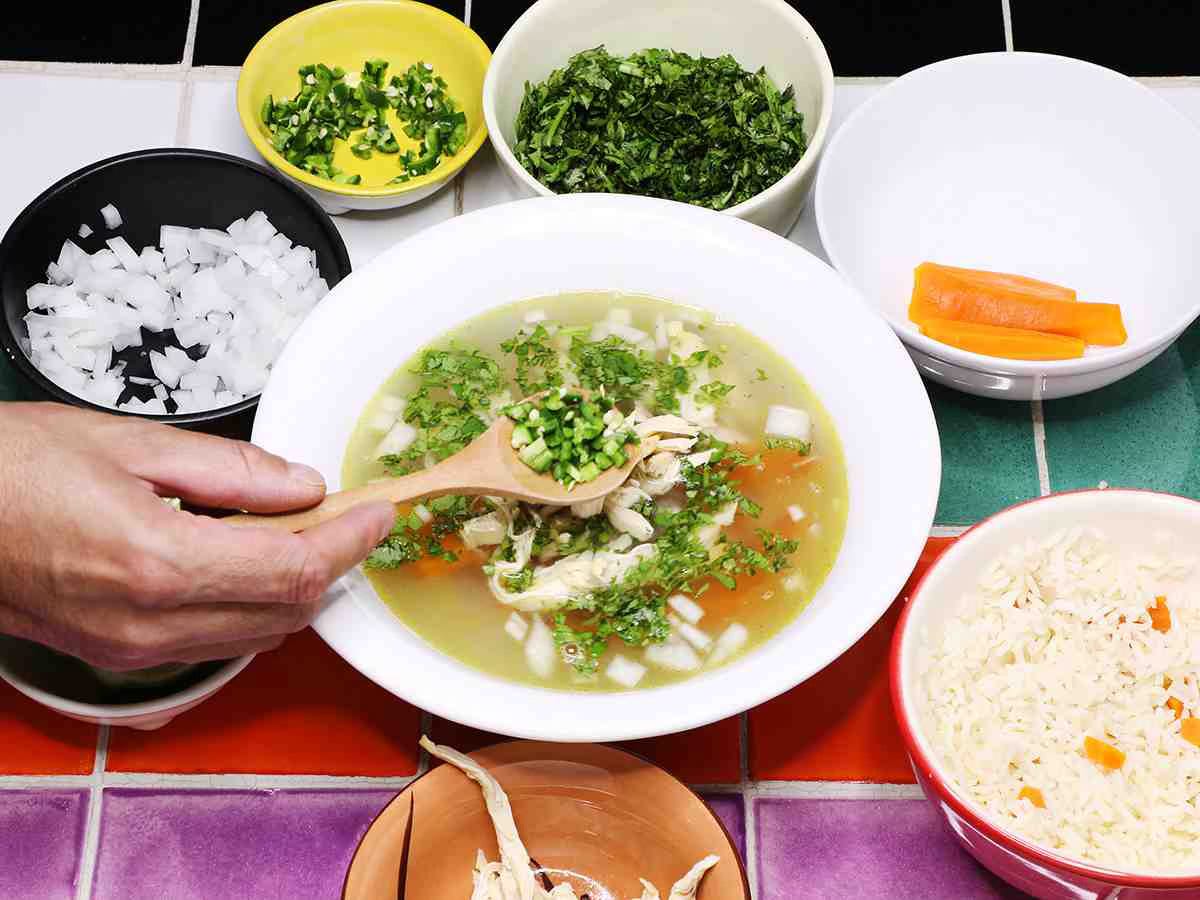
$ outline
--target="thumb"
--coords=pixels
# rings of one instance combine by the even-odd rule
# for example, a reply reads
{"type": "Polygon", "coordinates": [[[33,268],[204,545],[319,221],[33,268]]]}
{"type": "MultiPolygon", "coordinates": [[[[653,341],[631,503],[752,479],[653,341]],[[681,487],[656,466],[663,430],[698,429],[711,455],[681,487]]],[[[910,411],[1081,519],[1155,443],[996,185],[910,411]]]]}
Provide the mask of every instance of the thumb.
{"type": "Polygon", "coordinates": [[[219,509],[243,509],[251,512],[270,513],[308,507],[320,502],[325,494],[325,481],[318,471],[306,465],[291,462],[249,443],[189,432],[167,426],[148,429],[139,436],[134,453],[122,462],[131,473],[151,483],[162,492],[200,506],[219,509]]]}

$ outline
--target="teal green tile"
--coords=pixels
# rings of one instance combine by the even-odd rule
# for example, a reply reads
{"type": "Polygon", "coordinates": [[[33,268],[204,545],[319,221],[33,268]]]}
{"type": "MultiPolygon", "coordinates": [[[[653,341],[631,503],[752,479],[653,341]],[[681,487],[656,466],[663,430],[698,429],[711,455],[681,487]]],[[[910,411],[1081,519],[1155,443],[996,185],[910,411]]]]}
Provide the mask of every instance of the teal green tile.
{"type": "Polygon", "coordinates": [[[6,354],[0,351],[0,401],[21,401],[34,399],[34,394],[24,375],[18,371],[6,354]]]}
{"type": "Polygon", "coordinates": [[[946,525],[972,524],[1013,503],[1036,496],[1039,491],[1030,404],[1022,402],[991,400],[966,394],[926,381],[937,421],[942,447],[942,482],[935,523],[946,525]]]}
{"type": "Polygon", "coordinates": [[[1054,491],[1096,486],[1102,481],[1114,486],[1150,488],[1200,498],[1200,324],[1192,326],[1174,345],[1147,366],[1116,384],[1081,396],[1046,402],[1044,408],[1048,470],[1054,491]]]}

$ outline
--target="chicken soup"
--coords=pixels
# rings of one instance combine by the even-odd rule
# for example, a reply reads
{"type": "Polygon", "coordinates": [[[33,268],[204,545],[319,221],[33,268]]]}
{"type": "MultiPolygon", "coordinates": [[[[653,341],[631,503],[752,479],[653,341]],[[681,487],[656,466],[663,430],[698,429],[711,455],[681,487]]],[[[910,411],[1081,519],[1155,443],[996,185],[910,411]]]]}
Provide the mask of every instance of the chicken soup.
{"type": "Polygon", "coordinates": [[[848,496],[845,462],[832,420],[795,368],[748,331],[698,310],[650,297],[594,293],[561,295],[516,303],[481,315],[435,342],[399,368],[367,406],[350,439],[343,466],[344,488],[429,467],[461,449],[502,415],[514,419],[514,449],[527,464],[569,485],[625,463],[626,441],[657,440],[622,485],[601,498],[564,507],[540,507],[492,497],[446,496],[403,507],[395,529],[364,564],[376,590],[400,619],[432,646],[472,667],[503,678],[563,690],[610,691],[666,685],[719,666],[770,638],[795,618],[816,593],[834,563],[844,533],[848,496]],[[577,405],[581,390],[598,403],[577,405]],[[578,401],[572,408],[555,401],[560,396],[578,401]],[[521,403],[535,395],[551,400],[521,403]]]}

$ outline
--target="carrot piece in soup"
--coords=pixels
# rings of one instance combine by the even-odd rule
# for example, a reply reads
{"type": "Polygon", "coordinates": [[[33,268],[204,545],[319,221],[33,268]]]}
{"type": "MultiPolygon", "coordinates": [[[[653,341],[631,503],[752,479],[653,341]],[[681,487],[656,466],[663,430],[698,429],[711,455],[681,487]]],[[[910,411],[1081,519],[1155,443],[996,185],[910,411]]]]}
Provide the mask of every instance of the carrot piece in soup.
{"type": "Polygon", "coordinates": [[[1087,758],[1102,767],[1111,770],[1122,768],[1126,757],[1125,753],[1105,742],[1088,736],[1084,740],[1084,747],[1087,758]]]}
{"type": "Polygon", "coordinates": [[[1049,298],[1035,293],[1000,289],[997,285],[973,281],[944,274],[933,264],[925,263],[917,267],[909,312],[909,319],[920,326],[930,319],[946,319],[1050,333],[1079,338],[1089,344],[1116,345],[1124,343],[1127,337],[1119,305],[1103,303],[1087,303],[1049,298]]]}
{"type": "Polygon", "coordinates": [[[1172,696],[1166,701],[1166,705],[1174,714],[1174,718],[1177,720],[1181,719],[1184,707],[1182,702],[1179,699],[1172,696]]]}
{"type": "Polygon", "coordinates": [[[1157,631],[1165,633],[1169,631],[1171,627],[1171,618],[1169,609],[1164,596],[1158,596],[1153,607],[1147,608],[1151,619],[1152,628],[1157,631]]]}
{"type": "Polygon", "coordinates": [[[920,323],[920,332],[938,341],[962,349],[981,354],[1010,359],[1031,360],[1053,360],[1083,357],[1085,342],[1079,338],[1045,332],[937,318],[929,318],[920,323]]]}
{"type": "Polygon", "coordinates": [[[1181,736],[1195,746],[1200,747],[1200,718],[1191,717],[1182,720],[1181,725],[1181,736]]]}
{"type": "Polygon", "coordinates": [[[1026,799],[1038,808],[1045,808],[1045,804],[1044,797],[1040,789],[1032,787],[1026,786],[1021,789],[1018,795],[1018,799],[1026,799]]]}

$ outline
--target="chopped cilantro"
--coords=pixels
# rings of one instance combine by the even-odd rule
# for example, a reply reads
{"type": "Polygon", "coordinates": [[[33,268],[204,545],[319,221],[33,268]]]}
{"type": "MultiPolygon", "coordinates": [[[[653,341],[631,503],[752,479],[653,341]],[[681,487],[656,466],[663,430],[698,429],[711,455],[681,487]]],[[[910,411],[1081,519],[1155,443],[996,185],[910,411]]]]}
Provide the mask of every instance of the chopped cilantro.
{"type": "Polygon", "coordinates": [[[583,387],[595,390],[602,389],[615,403],[636,399],[645,389],[647,381],[655,374],[657,366],[649,356],[632,345],[616,336],[610,336],[598,341],[589,341],[577,336],[573,336],[568,354],[583,387]]]}
{"type": "Polygon", "coordinates": [[[755,382],[762,382],[767,381],[769,377],[764,369],[760,368],[757,368],[755,374],[755,382]]]}
{"type": "Polygon", "coordinates": [[[705,384],[698,388],[697,393],[698,397],[705,403],[712,405],[716,405],[724,400],[725,397],[734,389],[734,385],[717,381],[705,384]]]}
{"type": "Polygon", "coordinates": [[[802,115],[795,107],[792,87],[779,91],[763,70],[748,73],[730,56],[699,58],[671,50],[649,49],[622,58],[600,47],[578,53],[541,83],[527,85],[515,126],[517,159],[533,176],[556,193],[599,192],[640,194],[682,201],[720,210],[744,201],[771,186],[796,164],[807,148],[802,115]]]}
{"type": "Polygon", "coordinates": [[[528,396],[562,384],[562,374],[559,367],[559,355],[551,343],[549,332],[539,323],[530,333],[523,330],[500,345],[502,352],[515,356],[516,362],[515,380],[523,396],[528,396]]]}

